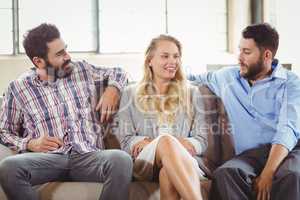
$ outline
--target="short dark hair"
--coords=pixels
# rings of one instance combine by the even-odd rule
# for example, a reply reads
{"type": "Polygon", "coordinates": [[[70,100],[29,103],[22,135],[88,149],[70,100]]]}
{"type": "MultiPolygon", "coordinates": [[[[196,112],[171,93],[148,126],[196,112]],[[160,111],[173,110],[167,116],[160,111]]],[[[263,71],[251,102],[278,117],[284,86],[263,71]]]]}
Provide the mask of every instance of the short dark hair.
{"type": "Polygon", "coordinates": [[[256,24],[247,26],[243,31],[242,34],[243,38],[248,39],[253,39],[260,50],[263,49],[268,49],[272,52],[273,56],[274,57],[277,51],[279,43],[279,35],[275,28],[273,28],[270,24],[266,23],[259,23],[261,24],[256,24]]]}
{"type": "Polygon", "coordinates": [[[24,35],[23,46],[27,55],[32,61],[34,57],[38,57],[42,58],[47,59],[48,49],[47,43],[51,42],[55,39],[60,38],[60,33],[56,26],[52,24],[50,24],[44,23],[30,30],[24,35]]]}

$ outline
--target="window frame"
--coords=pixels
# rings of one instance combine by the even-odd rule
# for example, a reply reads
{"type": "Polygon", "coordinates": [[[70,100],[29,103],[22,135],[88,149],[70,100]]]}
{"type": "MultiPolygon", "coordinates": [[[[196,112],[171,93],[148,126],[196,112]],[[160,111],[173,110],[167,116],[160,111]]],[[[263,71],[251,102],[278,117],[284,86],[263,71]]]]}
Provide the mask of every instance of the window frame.
{"type": "MultiPolygon", "coordinates": [[[[12,0],[12,24],[13,44],[12,55],[22,55],[25,53],[21,52],[20,46],[20,42],[19,21],[19,0],[12,0]]],[[[73,51],[69,51],[72,53],[87,53],[104,54],[108,54],[106,53],[102,53],[100,49],[100,40],[101,35],[100,32],[100,28],[99,24],[100,20],[99,8],[100,8],[99,4],[100,4],[99,0],[95,0],[96,14],[95,12],[96,36],[96,47],[94,51],[83,51],[79,50],[73,51]]],[[[230,8],[230,3],[234,0],[226,0],[226,14],[227,12],[226,19],[226,47],[225,51],[226,53],[230,53],[231,52],[232,40],[231,36],[232,30],[232,26],[230,22],[233,19],[229,16],[233,16],[230,13],[231,9],[230,8]]],[[[164,0],[165,6],[164,14],[165,16],[165,34],[169,34],[168,19],[168,0],[164,0]]],[[[119,53],[115,52],[117,53],[107,53],[110,54],[132,54],[132,52],[127,52],[119,53]]]]}

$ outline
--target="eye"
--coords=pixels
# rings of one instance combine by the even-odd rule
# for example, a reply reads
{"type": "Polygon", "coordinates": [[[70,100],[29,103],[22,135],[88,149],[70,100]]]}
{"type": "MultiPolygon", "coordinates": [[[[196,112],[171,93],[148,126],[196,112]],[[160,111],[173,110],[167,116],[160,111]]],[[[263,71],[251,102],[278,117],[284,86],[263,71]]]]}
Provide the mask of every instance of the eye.
{"type": "Polygon", "coordinates": [[[247,55],[251,54],[251,51],[247,49],[243,49],[245,50],[242,50],[242,54],[243,52],[246,56],[247,55]]]}
{"type": "Polygon", "coordinates": [[[58,57],[66,55],[66,51],[62,51],[56,54],[58,57]]]}
{"type": "Polygon", "coordinates": [[[165,54],[163,55],[160,56],[165,59],[168,58],[168,55],[165,54]]]}

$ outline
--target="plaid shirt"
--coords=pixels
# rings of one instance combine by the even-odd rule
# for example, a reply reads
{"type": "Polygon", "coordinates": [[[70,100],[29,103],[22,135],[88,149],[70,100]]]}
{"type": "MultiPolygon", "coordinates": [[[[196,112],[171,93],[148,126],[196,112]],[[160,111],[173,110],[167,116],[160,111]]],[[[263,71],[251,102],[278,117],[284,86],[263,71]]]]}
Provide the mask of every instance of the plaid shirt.
{"type": "Polygon", "coordinates": [[[65,78],[57,79],[55,82],[41,81],[34,69],[12,82],[10,84],[4,97],[0,113],[0,137],[2,141],[13,149],[19,151],[26,151],[27,144],[30,139],[37,138],[43,135],[54,136],[61,138],[65,144],[51,153],[66,153],[72,148],[80,153],[95,151],[99,149],[103,149],[102,130],[99,120],[99,114],[95,110],[99,97],[105,85],[112,85],[122,90],[127,82],[127,74],[119,68],[99,68],[84,62],[75,62],[73,72],[65,78]]]}

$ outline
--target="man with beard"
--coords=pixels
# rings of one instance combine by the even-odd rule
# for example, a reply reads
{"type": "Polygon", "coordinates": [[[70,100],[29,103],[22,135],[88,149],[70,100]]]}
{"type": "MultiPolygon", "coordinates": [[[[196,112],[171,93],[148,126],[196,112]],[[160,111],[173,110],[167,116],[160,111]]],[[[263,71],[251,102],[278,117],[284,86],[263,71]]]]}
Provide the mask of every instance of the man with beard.
{"type": "Polygon", "coordinates": [[[188,79],[206,84],[214,93],[222,99],[232,127],[236,156],[222,165],[214,171],[210,200],[246,200],[250,199],[265,200],[280,200],[284,199],[295,200],[300,199],[300,142],[298,142],[300,131],[300,80],[295,74],[283,68],[274,57],[278,48],[279,38],[277,31],[267,23],[247,26],[243,31],[239,47],[239,67],[224,68],[217,71],[197,76],[191,75],[188,79]]]}
{"type": "Polygon", "coordinates": [[[102,125],[109,120],[111,114],[117,106],[119,98],[119,91],[123,89],[127,82],[127,74],[119,68],[99,68],[84,62],[72,62],[58,29],[54,25],[48,24],[42,24],[27,33],[23,43],[26,53],[35,66],[30,72],[10,83],[5,95],[0,113],[0,139],[11,148],[21,153],[4,159],[0,163],[0,183],[9,200],[38,200],[38,195],[32,186],[54,181],[71,181],[100,182],[104,184],[100,199],[105,200],[121,200],[128,199],[128,187],[131,180],[132,164],[131,157],[121,150],[104,150],[103,141],[102,125]],[[100,100],[98,102],[98,95],[102,93],[100,100]]]}

